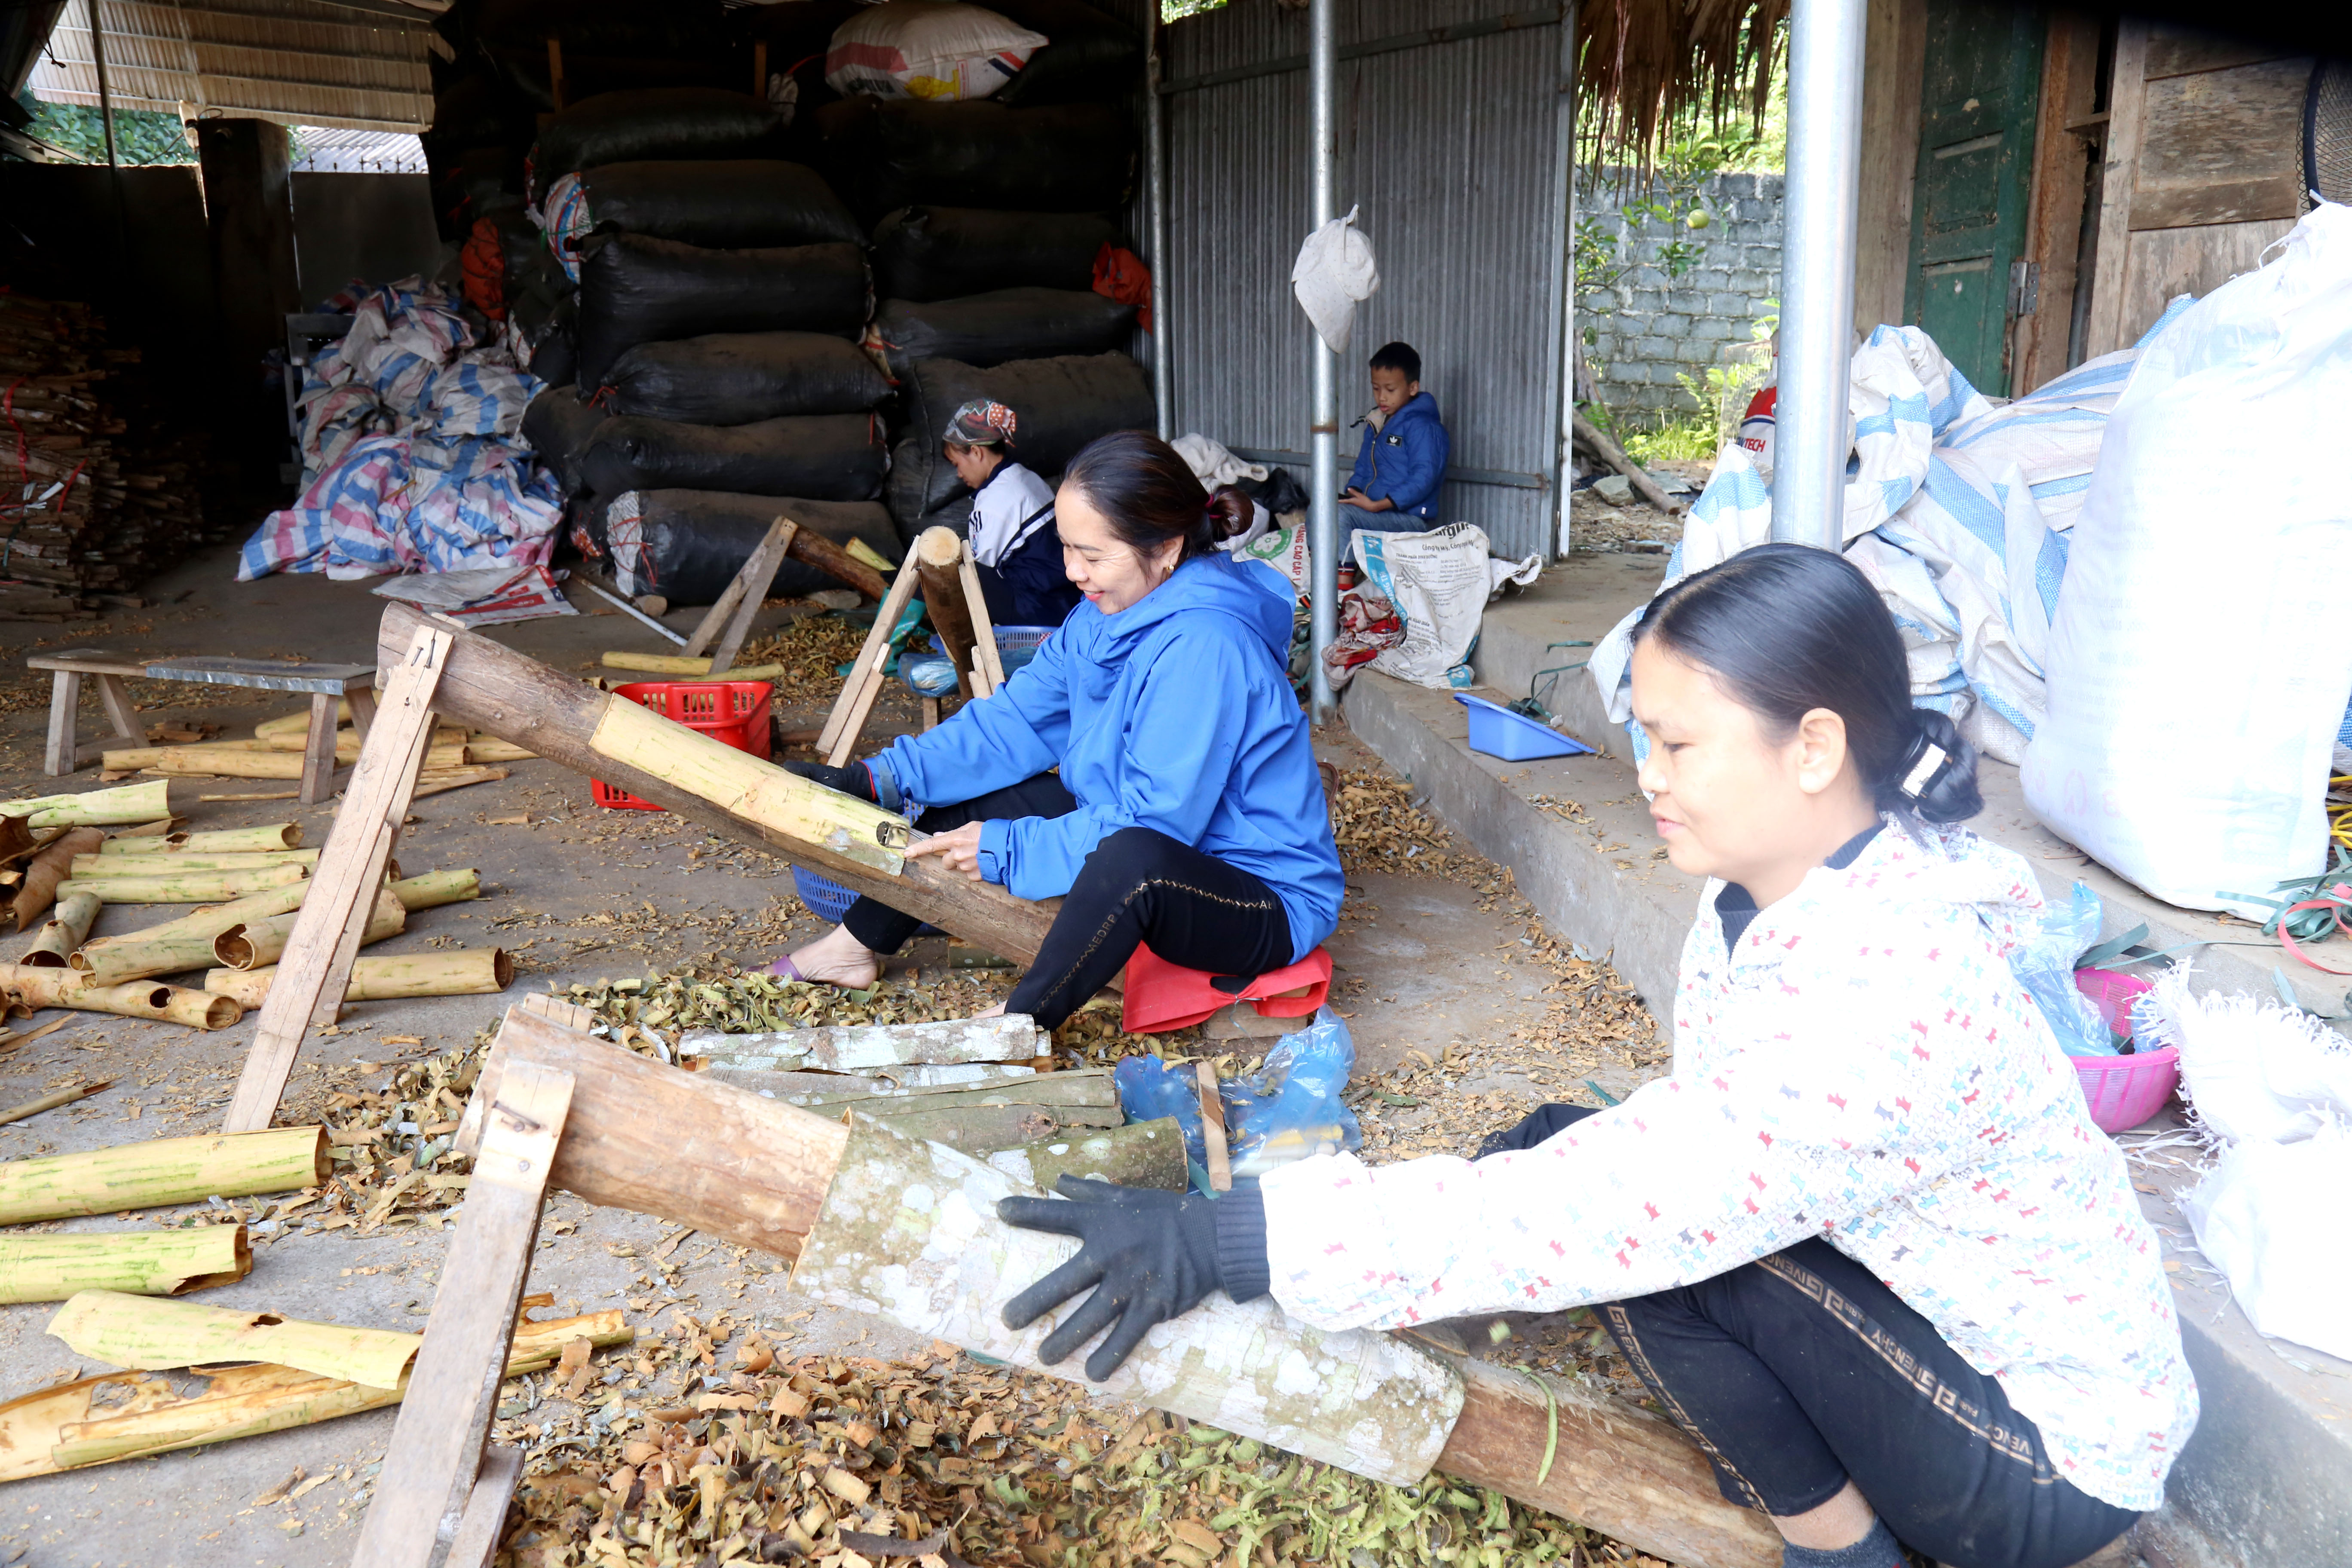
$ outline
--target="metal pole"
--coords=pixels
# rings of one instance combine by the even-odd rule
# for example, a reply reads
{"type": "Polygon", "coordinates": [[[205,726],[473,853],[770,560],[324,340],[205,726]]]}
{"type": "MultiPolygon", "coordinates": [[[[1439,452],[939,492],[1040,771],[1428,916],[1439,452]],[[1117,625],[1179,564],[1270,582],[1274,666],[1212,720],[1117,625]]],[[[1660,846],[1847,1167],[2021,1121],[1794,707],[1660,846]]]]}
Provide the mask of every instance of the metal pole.
{"type": "Polygon", "coordinates": [[[1556,508],[1556,553],[1562,558],[1571,553],[1570,507],[1573,465],[1574,373],[1578,335],[1575,313],[1574,227],[1575,224],[1574,169],[1578,47],[1576,0],[1566,0],[1561,11],[1559,56],[1559,80],[1556,105],[1557,229],[1553,248],[1554,289],[1559,324],[1555,416],[1556,447],[1551,471],[1556,508]]]}
{"type": "MultiPolygon", "coordinates": [[[[1327,723],[1337,707],[1323,658],[1337,636],[1339,551],[1336,357],[1311,327],[1312,379],[1310,552],[1312,576],[1311,610],[1311,700],[1313,722],[1327,723]]],[[[1311,153],[1312,226],[1318,228],[1336,217],[1335,0],[1310,0],[1308,56],[1311,153]]]]}
{"type": "Polygon", "coordinates": [[[1845,458],[1848,451],[1848,387],[1853,316],[1865,0],[1792,0],[1790,26],[1789,113],[1772,538],[1837,550],[1842,544],[1845,458]]]}
{"type": "Polygon", "coordinates": [[[1172,367],[1170,353],[1169,288],[1168,279],[1170,237],[1165,100],[1160,89],[1165,68],[1160,46],[1164,27],[1155,6],[1148,38],[1146,116],[1147,174],[1150,234],[1151,371],[1157,416],[1157,432],[1162,440],[1173,439],[1172,367]]]}
{"type": "Polygon", "coordinates": [[[113,113],[100,16],[100,0],[86,0],[89,34],[98,84],[108,166],[119,167],[113,113]]]}

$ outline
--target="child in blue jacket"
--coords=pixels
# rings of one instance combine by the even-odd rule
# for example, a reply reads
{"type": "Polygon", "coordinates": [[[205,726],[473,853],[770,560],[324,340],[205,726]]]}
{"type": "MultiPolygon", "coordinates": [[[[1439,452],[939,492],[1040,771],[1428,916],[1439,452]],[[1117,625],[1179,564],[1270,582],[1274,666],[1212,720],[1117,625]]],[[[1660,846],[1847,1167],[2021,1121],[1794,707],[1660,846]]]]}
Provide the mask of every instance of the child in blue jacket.
{"type": "Polygon", "coordinates": [[[1420,389],[1421,359],[1416,351],[1403,342],[1390,342],[1371,355],[1369,369],[1375,407],[1361,422],[1368,426],[1341,501],[1368,514],[1353,526],[1375,531],[1424,531],[1435,521],[1438,495],[1450,456],[1450,440],[1433,397],[1420,389]]]}

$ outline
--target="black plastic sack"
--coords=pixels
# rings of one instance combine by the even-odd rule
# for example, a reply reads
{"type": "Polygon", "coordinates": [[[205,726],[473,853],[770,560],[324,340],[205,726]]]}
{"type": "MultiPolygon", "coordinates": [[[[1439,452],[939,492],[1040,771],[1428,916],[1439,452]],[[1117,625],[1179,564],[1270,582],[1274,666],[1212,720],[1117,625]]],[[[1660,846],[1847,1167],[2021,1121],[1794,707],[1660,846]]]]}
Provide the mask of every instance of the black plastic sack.
{"type": "Polygon", "coordinates": [[[863,95],[824,107],[815,115],[832,184],[868,222],[903,205],[933,203],[1046,212],[1099,212],[1122,206],[1129,194],[1135,160],[1134,133],[1123,106],[1074,104],[1015,110],[989,100],[953,102],[887,100],[863,95]]]}
{"type": "Polygon", "coordinates": [[[907,527],[967,490],[940,450],[947,425],[959,405],[974,398],[992,398],[1011,406],[1018,422],[1013,456],[1045,479],[1052,480],[1084,445],[1113,430],[1153,427],[1157,416],[1149,381],[1139,363],[1122,353],[1016,361],[985,370],[947,360],[917,361],[902,382],[902,398],[908,416],[907,434],[895,451],[887,490],[892,515],[907,527]]]}
{"type": "Polygon", "coordinates": [[[1269,465],[1269,477],[1261,482],[1245,479],[1235,481],[1237,487],[1276,517],[1307,510],[1311,500],[1305,487],[1288,468],[1269,465]]]}
{"type": "Polygon", "coordinates": [[[880,497],[888,457],[880,418],[876,413],[787,416],[730,426],[698,426],[643,417],[611,418],[586,443],[577,463],[587,488],[614,494],[631,489],[689,489],[770,496],[793,496],[829,501],[876,500],[880,497]]]}
{"type": "Polygon", "coordinates": [[[578,359],[574,298],[567,294],[558,299],[541,314],[537,307],[541,296],[534,292],[526,294],[517,311],[530,355],[527,368],[532,375],[553,385],[576,384],[578,359]]]}
{"type": "Polygon", "coordinates": [[[1097,354],[1126,346],[1137,314],[1134,307],[1089,291],[1022,287],[935,302],[888,300],[877,310],[875,325],[891,372],[903,381],[916,360],[950,359],[981,369],[1016,359],[1097,354]]]}
{"type": "Polygon", "coordinates": [[[777,160],[661,160],[610,163],[583,172],[588,217],[594,231],[631,233],[711,247],[797,247],[832,242],[863,245],[866,235],[822,178],[806,165],[777,160]]]}
{"type": "Polygon", "coordinates": [[[639,416],[696,425],[733,426],[793,415],[862,413],[876,408],[890,396],[892,385],[878,365],[856,345],[840,338],[803,332],[715,333],[681,342],[642,344],[622,355],[610,371],[600,400],[615,416],[639,416]]]}
{"type": "Polygon", "coordinates": [[[1143,44],[1139,33],[1081,0],[992,0],[989,7],[1022,27],[1045,36],[1051,42],[1033,54],[1024,68],[992,100],[1014,108],[1062,103],[1122,101],[1134,91],[1143,65],[1143,44]]]}
{"type": "Polygon", "coordinates": [[[765,102],[740,92],[706,87],[667,87],[605,92],[588,97],[552,117],[541,128],[532,158],[530,196],[534,205],[543,202],[549,187],[564,174],[614,163],[656,159],[735,159],[761,157],[771,153],[782,132],[781,121],[765,102]]]}
{"type": "Polygon", "coordinates": [[[625,233],[592,238],[583,259],[578,305],[581,383],[591,387],[603,386],[614,361],[631,347],[722,331],[793,331],[859,337],[871,305],[863,250],[851,242],[755,249],[714,249],[625,233]]]}
{"type": "Polygon", "coordinates": [[[579,399],[576,386],[568,384],[546,387],[532,399],[521,422],[520,433],[557,480],[561,493],[567,497],[580,495],[591,488],[581,480],[581,458],[592,437],[610,417],[604,410],[579,399]]]}
{"type": "Polygon", "coordinates": [[[956,206],[914,205],[890,213],[873,229],[871,260],[877,296],[887,300],[937,301],[1013,288],[1090,289],[1097,253],[1117,237],[1112,224],[1095,215],[997,211],[956,206]]]}
{"type": "MultiPolygon", "coordinates": [[[[604,542],[620,591],[626,596],[660,593],[675,606],[713,604],[744,565],[777,516],[785,515],[845,548],[854,537],[895,563],[902,552],[887,510],[874,502],[837,502],[687,489],[652,489],[626,492],[606,508],[604,542]]],[[[788,557],[773,579],[772,596],[799,596],[845,584],[803,562],[788,557]]]]}

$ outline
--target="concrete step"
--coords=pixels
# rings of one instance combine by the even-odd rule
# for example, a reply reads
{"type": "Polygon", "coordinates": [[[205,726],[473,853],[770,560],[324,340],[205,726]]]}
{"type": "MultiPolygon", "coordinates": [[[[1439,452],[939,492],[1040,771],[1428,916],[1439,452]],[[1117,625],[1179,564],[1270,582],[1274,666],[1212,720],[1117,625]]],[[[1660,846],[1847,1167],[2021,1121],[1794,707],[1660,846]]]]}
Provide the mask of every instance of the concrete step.
{"type": "MultiPolygon", "coordinates": [[[[1682,942],[1695,914],[1701,883],[1662,859],[1621,730],[1609,724],[1587,674],[1562,673],[1542,699],[1570,731],[1610,754],[1512,763],[1468,751],[1465,710],[1448,694],[1360,673],[1347,690],[1344,711],[1352,732],[1412,783],[1433,814],[1491,858],[1512,868],[1521,890],[1559,933],[1612,960],[1668,1030],[1682,942]]],[[[2352,1563],[2352,1363],[2256,1333],[2196,1246],[2176,1200],[2196,1174],[2166,1150],[2134,1159],[2144,1207],[2167,1244],[2187,1350],[2204,1402],[2200,1426],[2172,1472],[2169,1506],[2143,1528],[2150,1557],[2178,1568],[2352,1563]]],[[[2196,961],[2202,986],[2271,995],[2273,969],[2293,962],[2254,928],[2161,903],[2094,864],[2032,820],[2011,767],[1987,763],[1979,774],[1989,807],[1973,827],[2026,857],[2050,897],[2063,898],[2078,877],[2102,896],[2106,936],[2147,922],[2155,947],[2211,941],[2196,961]]],[[[1590,649],[1559,645],[1598,639],[1654,589],[1661,563],[1654,558],[1589,557],[1552,568],[1536,588],[1489,609],[1475,661],[1487,698],[1501,701],[1526,695],[1537,671],[1584,659],[1590,649]]],[[[2299,995],[2331,1011],[2341,1005],[2340,983],[2291,976],[2299,995]]],[[[2352,947],[2337,938],[2326,961],[2344,965],[2352,947]]],[[[2152,1130],[2179,1124],[2170,1111],[2152,1130]]]]}

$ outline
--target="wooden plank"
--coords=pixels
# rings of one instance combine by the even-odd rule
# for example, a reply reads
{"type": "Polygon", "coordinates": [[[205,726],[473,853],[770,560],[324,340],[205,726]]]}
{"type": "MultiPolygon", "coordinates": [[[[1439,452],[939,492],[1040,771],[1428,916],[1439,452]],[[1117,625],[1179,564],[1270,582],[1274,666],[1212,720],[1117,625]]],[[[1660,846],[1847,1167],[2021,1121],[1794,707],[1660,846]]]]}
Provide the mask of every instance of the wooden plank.
{"type": "Polygon", "coordinates": [[[2090,168],[2105,122],[2103,113],[2087,135],[2078,128],[2092,118],[2098,87],[2100,23],[2096,18],[2074,12],[2053,12],[2047,33],[2023,256],[2038,267],[2035,309],[2016,318],[2011,356],[2011,388],[2021,396],[2066,372],[2074,300],[2083,249],[2083,222],[2090,168]]]}
{"type": "Polygon", "coordinates": [[[44,771],[48,776],[62,776],[71,773],[79,764],[76,731],[82,675],[61,669],[55,672],[46,743],[44,771]]]}
{"type": "Polygon", "coordinates": [[[291,664],[280,660],[220,657],[205,657],[152,661],[142,671],[150,678],[262,689],[307,693],[328,692],[341,698],[355,688],[373,682],[375,666],[352,664],[291,664]]]}
{"type": "Polygon", "coordinates": [[[316,804],[325,798],[335,769],[338,699],[328,694],[312,694],[311,713],[306,734],[299,797],[304,804],[316,804]]]}
{"type": "Polygon", "coordinates": [[[2150,231],[2130,235],[2130,257],[2121,309],[2124,342],[2133,342],[2156,321],[2170,300],[2184,292],[2201,297],[2240,274],[2256,268],[2265,249],[2294,228],[2296,219],[2284,219],[2150,231]]]}
{"type": "Polygon", "coordinates": [[[363,747],[368,737],[377,710],[376,698],[373,688],[353,688],[349,696],[352,725],[363,747]]]}
{"type": "Polygon", "coordinates": [[[1232,1178],[1223,1109],[1214,1066],[1207,1061],[1195,1062],[1198,1100],[1203,1125],[1203,1138],[1209,1184],[1213,1192],[1231,1191],[1232,1178]]]}
{"type": "Polygon", "coordinates": [[[1866,336],[1876,325],[1902,323],[1912,231],[1912,208],[1920,129],[1926,28],[1925,0],[1868,0],[1866,18],[1855,288],[1854,326],[1866,336]]]}
{"type": "Polygon", "coordinates": [[[964,542],[958,571],[974,632],[975,676],[983,677],[988,689],[980,695],[991,695],[1005,681],[1001,651],[994,637],[992,622],[968,541],[964,542]]]}
{"type": "Polygon", "coordinates": [[[344,805],[339,810],[257,1026],[224,1129],[228,1131],[257,1130],[268,1126],[309,1024],[334,1022],[376,889],[380,887],[434,727],[432,703],[451,645],[451,632],[421,623],[385,688],[383,721],[363,747],[344,805]]]}
{"type": "Polygon", "coordinates": [[[887,638],[920,579],[909,563],[903,563],[878,607],[874,623],[845,682],[842,692],[819,734],[815,748],[834,766],[843,765],[879,691],[880,670],[887,638]]]}
{"type": "Polygon", "coordinates": [[[522,1470],[524,1453],[519,1446],[488,1445],[445,1563],[445,1568],[488,1568],[495,1555],[511,1500],[522,1470]]]}
{"type": "Polygon", "coordinates": [[[848,1131],[833,1116],[810,1112],[663,1064],[515,1007],[508,1010],[455,1141],[465,1151],[482,1134],[478,1108],[503,1095],[504,1076],[512,1065],[526,1063],[570,1074],[575,1083],[565,1140],[555,1150],[550,1183],[593,1204],[685,1220],[698,1229],[787,1259],[796,1255],[833,1177],[848,1131]]]}
{"type": "Polygon", "coordinates": [[[2095,235],[2095,264],[2084,337],[2084,357],[2096,358],[2129,344],[2124,331],[2124,306],[2129,258],[2129,220],[2141,139],[2145,95],[2144,68],[2148,38],[2148,23],[2127,16],[2120,21],[2114,52],[2106,132],[2101,163],[2100,205],[2095,235]]]}
{"type": "Polygon", "coordinates": [[[2135,231],[2300,217],[2302,180],[2300,127],[2312,62],[2302,58],[2268,61],[2149,81],[2145,91],[2129,226],[2135,231]]]}
{"type": "Polygon", "coordinates": [[[483,1468],[484,1449],[515,1330],[518,1309],[534,1247],[544,1194],[575,1088],[571,1074],[518,1061],[502,1076],[488,1110],[463,1212],[444,1263],[440,1283],[352,1562],[354,1568],[431,1568],[450,1548],[483,1468]]]}
{"type": "Polygon", "coordinates": [[[144,661],[121,658],[101,650],[82,650],[58,654],[29,657],[25,661],[26,668],[36,670],[66,671],[87,674],[110,674],[122,677],[143,677],[147,671],[144,661]]]}
{"type": "Polygon", "coordinates": [[[709,674],[716,676],[730,668],[750,631],[790,547],[799,531],[795,521],[779,516],[738,577],[744,590],[711,657],[709,674]]]}
{"type": "MultiPolygon", "coordinates": [[[[1002,888],[941,870],[932,858],[906,860],[894,875],[826,847],[740,817],[677,784],[594,750],[592,742],[612,699],[578,680],[474,633],[458,631],[433,701],[445,716],[530,750],[535,755],[605,781],[719,833],[783,857],[1017,962],[1034,957],[1059,903],[1019,900],[1002,888]]],[[[394,604],[383,611],[378,643],[388,666],[426,616],[414,606],[394,604]]]]}
{"type": "Polygon", "coordinates": [[[756,546],[753,553],[732,578],[679,647],[677,657],[698,658],[705,656],[746,593],[748,570],[760,552],[756,546]]]}
{"type": "Polygon", "coordinates": [[[908,1064],[1025,1063],[1050,1051],[1050,1038],[1027,1015],[1005,1014],[990,1016],[892,1025],[841,1025],[728,1036],[698,1031],[681,1037],[681,1053],[707,1055],[713,1062],[739,1068],[784,1071],[806,1068],[840,1073],[882,1072],[908,1064]]]}
{"type": "MultiPolygon", "coordinates": [[[[2152,81],[2290,57],[2296,52],[2267,40],[2246,39],[2197,31],[2176,23],[2160,23],[2150,28],[2145,58],[2144,80],[2152,81]]],[[[2306,58],[2303,67],[2307,77],[2310,62],[2306,58]]]]}
{"type": "Polygon", "coordinates": [[[102,672],[98,678],[101,703],[114,727],[116,734],[132,745],[145,745],[145,730],[121,676],[102,672]]]}

